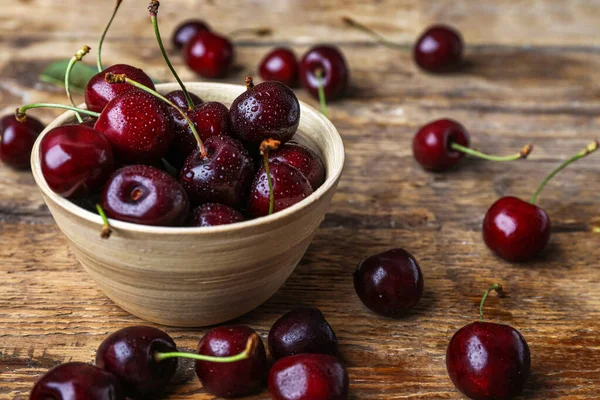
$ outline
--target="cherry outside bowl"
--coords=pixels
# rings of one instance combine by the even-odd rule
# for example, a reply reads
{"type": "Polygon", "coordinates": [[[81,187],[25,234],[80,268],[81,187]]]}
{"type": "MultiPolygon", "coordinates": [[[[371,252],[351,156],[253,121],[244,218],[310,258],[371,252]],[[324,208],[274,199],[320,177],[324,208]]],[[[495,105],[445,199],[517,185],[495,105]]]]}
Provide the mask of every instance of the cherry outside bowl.
{"type": "MultiPolygon", "coordinates": [[[[301,102],[301,117],[299,129],[294,139],[311,148],[321,155],[327,170],[326,181],[310,196],[289,208],[269,216],[230,225],[211,227],[151,227],[109,219],[113,232],[109,239],[100,239],[101,218],[51,191],[41,174],[40,141],[49,130],[72,121],[75,115],[71,112],[65,113],[48,125],[38,138],[32,152],[32,172],[45,201],[59,228],[65,235],[78,260],[107,296],[125,310],[145,320],[171,326],[208,326],[236,318],[262,304],[280,288],[303,256],[325,214],[340,178],[344,162],[344,149],[341,137],[331,122],[311,107],[301,102]]],[[[207,101],[220,101],[229,107],[233,100],[246,89],[242,86],[216,83],[186,83],[187,88],[207,101]]],[[[163,94],[178,89],[177,83],[157,85],[157,90],[163,94]]]]}

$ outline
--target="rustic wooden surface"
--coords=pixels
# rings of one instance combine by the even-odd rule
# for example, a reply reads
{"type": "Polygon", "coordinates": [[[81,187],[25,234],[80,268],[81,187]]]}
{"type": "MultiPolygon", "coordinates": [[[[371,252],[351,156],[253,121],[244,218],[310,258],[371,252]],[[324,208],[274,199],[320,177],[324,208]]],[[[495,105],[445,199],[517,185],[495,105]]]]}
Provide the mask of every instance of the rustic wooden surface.
{"type": "MultiPolygon", "coordinates": [[[[350,371],[352,399],[461,399],[446,374],[444,358],[447,342],[457,329],[475,319],[480,295],[491,282],[502,282],[511,295],[508,299],[489,298],[486,312],[488,320],[509,323],[522,332],[532,351],[532,374],[524,396],[529,399],[595,399],[600,391],[600,272],[598,262],[600,215],[600,156],[592,156],[564,171],[547,188],[539,202],[552,218],[553,236],[549,250],[535,261],[520,265],[509,264],[492,255],[481,241],[480,225],[485,211],[499,196],[511,194],[528,198],[547,171],[600,135],[600,51],[599,36],[600,1],[532,1],[502,0],[493,2],[416,0],[344,1],[218,1],[164,0],[160,20],[165,36],[184,18],[197,14],[225,33],[240,27],[267,25],[276,30],[269,38],[241,37],[237,43],[239,69],[226,81],[240,82],[245,74],[255,73],[258,60],[275,44],[289,44],[300,53],[310,45],[324,40],[341,45],[352,69],[352,96],[331,106],[331,118],[344,137],[347,153],[346,170],[331,209],[301,264],[283,288],[266,304],[235,322],[251,325],[264,337],[277,316],[298,305],[320,306],[339,337],[341,354],[350,371]],[[351,275],[360,258],[395,246],[406,248],[419,259],[425,278],[425,296],[412,314],[399,320],[382,319],[366,310],[354,294],[351,275]],[[443,174],[425,173],[413,161],[410,144],[414,133],[421,124],[438,117],[453,117],[469,127],[475,147],[495,153],[510,153],[531,141],[537,146],[529,160],[508,165],[468,160],[454,171],[443,174]],[[468,64],[460,73],[435,77],[420,72],[411,61],[410,46],[418,32],[432,22],[451,22],[465,34],[468,64]],[[339,22],[342,15],[351,15],[407,46],[397,51],[376,46],[361,33],[348,30],[339,22]]],[[[35,380],[50,367],[71,360],[92,362],[96,347],[110,331],[143,322],[125,313],[105,297],[77,263],[45,207],[29,173],[1,168],[0,204],[0,399],[25,399],[35,380]]],[[[3,0],[0,15],[0,110],[10,112],[19,104],[43,100],[65,102],[61,91],[38,83],[37,75],[46,64],[61,57],[67,58],[84,43],[93,47],[110,11],[110,1],[3,0]]],[[[125,1],[105,48],[104,61],[131,63],[142,67],[152,76],[165,81],[171,80],[155,44],[142,1],[125,1]]],[[[185,365],[169,393],[169,399],[210,399],[194,376],[190,364],[185,365]]],[[[193,349],[205,329],[167,329],[182,349],[193,349]]],[[[174,57],[185,80],[198,80],[174,57]]],[[[34,113],[49,122],[56,114],[52,110],[34,113]]],[[[299,89],[299,97],[317,104],[299,89]]],[[[265,392],[254,399],[269,398],[265,392]]]]}

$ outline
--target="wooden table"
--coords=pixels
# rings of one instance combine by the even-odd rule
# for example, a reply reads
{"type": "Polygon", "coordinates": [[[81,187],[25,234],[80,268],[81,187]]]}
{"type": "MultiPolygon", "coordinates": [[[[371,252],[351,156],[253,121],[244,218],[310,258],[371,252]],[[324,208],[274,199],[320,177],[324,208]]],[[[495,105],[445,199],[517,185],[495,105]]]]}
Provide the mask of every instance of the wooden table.
{"type": "MultiPolygon", "coordinates": [[[[285,286],[264,305],[235,322],[251,325],[265,338],[276,317],[298,305],[319,306],[338,335],[342,357],[350,371],[352,399],[461,398],[447,376],[444,362],[446,345],[456,329],[476,319],[481,294],[492,282],[501,282],[511,295],[507,300],[491,295],[487,303],[487,319],[519,328],[532,351],[532,374],[525,393],[528,399],[593,399],[600,391],[600,272],[598,268],[599,228],[600,155],[591,156],[561,173],[547,188],[539,202],[552,218],[553,232],[550,248],[535,261],[513,266],[491,254],[480,239],[483,213],[498,197],[509,194],[529,198],[542,178],[560,162],[600,135],[600,54],[599,35],[600,1],[441,1],[427,0],[333,1],[208,1],[164,0],[159,19],[166,38],[178,22],[193,15],[207,19],[219,31],[228,32],[240,27],[269,26],[276,30],[270,38],[241,37],[237,40],[238,68],[226,81],[240,83],[246,74],[255,74],[258,61],[273,45],[290,45],[300,54],[314,43],[326,41],[341,45],[353,73],[351,96],[331,106],[331,118],[344,138],[347,154],[345,173],[331,209],[303,260],[285,286]],[[405,247],[419,259],[426,280],[424,297],[411,315],[398,320],[384,319],[366,310],[354,293],[351,276],[357,263],[366,256],[394,247],[405,247]],[[529,141],[536,145],[528,161],[506,164],[465,160],[456,171],[440,174],[423,172],[411,155],[411,139],[420,125],[440,117],[453,117],[469,127],[476,148],[499,154],[512,153],[529,141]],[[433,76],[420,72],[412,62],[410,46],[419,32],[433,22],[449,22],[461,30],[468,45],[466,66],[460,73],[433,76]],[[339,21],[342,15],[350,15],[406,46],[395,50],[377,46],[360,32],[349,30],[339,21]]],[[[71,360],[92,362],[97,345],[112,331],[144,322],[126,313],[105,297],[77,263],[43,203],[30,174],[2,167],[0,201],[0,399],[25,399],[35,380],[49,368],[71,360]]],[[[8,113],[20,104],[44,100],[66,102],[62,91],[39,83],[36,76],[50,61],[71,56],[83,43],[94,47],[113,2],[23,0],[3,4],[0,20],[0,109],[8,113]]],[[[172,80],[159,54],[143,2],[126,1],[105,46],[104,63],[124,62],[143,67],[150,75],[164,81],[172,80]]],[[[209,399],[186,362],[169,392],[169,399],[209,399]]],[[[167,329],[182,349],[193,349],[205,329],[167,329]]],[[[185,80],[198,80],[175,55],[174,61],[185,80]]],[[[32,113],[49,122],[57,113],[41,111],[32,113]]],[[[301,89],[299,98],[317,104],[301,89]]],[[[268,399],[267,392],[253,398],[268,399]]]]}

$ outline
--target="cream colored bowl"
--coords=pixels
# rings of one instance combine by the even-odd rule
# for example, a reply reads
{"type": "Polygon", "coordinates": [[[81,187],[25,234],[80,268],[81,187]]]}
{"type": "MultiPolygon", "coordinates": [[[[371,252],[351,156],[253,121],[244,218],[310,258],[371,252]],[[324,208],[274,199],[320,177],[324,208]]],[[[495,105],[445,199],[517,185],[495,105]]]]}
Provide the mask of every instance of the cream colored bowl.
{"type": "MultiPolygon", "coordinates": [[[[266,301],[282,286],[304,254],[325,214],[340,178],[344,162],[344,147],[340,136],[331,122],[307,104],[301,103],[301,116],[299,129],[294,139],[320,152],[326,166],[327,176],[325,183],[309,197],[289,208],[269,216],[236,224],[205,228],[185,228],[149,227],[110,219],[114,234],[108,239],[101,239],[99,234],[102,222],[99,216],[83,209],[53,192],[48,186],[41,172],[40,157],[40,141],[49,130],[73,120],[73,112],[65,113],[51,123],[37,139],[32,152],[32,172],[46,203],[58,226],[67,238],[78,260],[103,291],[119,306],[144,320],[172,326],[204,326],[220,323],[243,315],[266,301]]],[[[244,86],[212,83],[188,83],[187,87],[206,101],[219,101],[229,106],[236,97],[245,90],[244,86]]],[[[163,94],[179,88],[176,84],[159,84],[156,89],[163,94]]]]}

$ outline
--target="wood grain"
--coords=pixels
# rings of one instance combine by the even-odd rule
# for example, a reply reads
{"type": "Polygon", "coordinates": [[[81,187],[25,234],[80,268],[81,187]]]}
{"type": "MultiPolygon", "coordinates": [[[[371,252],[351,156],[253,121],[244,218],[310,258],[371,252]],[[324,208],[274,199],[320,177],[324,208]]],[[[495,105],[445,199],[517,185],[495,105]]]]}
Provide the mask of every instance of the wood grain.
{"type": "MultiPolygon", "coordinates": [[[[561,173],[544,191],[539,201],[553,220],[551,247],[537,261],[512,266],[489,253],[481,239],[480,226],[485,211],[500,195],[511,194],[528,198],[537,184],[556,164],[582,148],[600,132],[600,90],[599,1],[417,1],[277,1],[229,2],[175,0],[162,2],[161,27],[166,34],[182,19],[194,14],[206,19],[225,33],[241,26],[272,26],[275,35],[265,38],[242,37],[238,41],[237,71],[225,81],[239,83],[245,74],[255,73],[258,61],[275,44],[289,44],[300,54],[312,44],[325,40],[340,44],[352,69],[352,96],[331,106],[331,118],[343,136],[347,152],[346,168],[330,211],[291,279],[265,305],[236,321],[254,327],[264,338],[277,316],[300,304],[320,307],[339,336],[341,355],[350,370],[352,399],[461,399],[445,373],[444,356],[447,343],[457,329],[476,318],[479,298],[489,283],[500,281],[512,296],[503,300],[491,295],[485,308],[488,320],[509,323],[521,331],[532,349],[532,373],[524,397],[530,399],[595,399],[600,388],[600,275],[598,264],[600,214],[598,206],[600,155],[590,156],[561,173]],[[411,315],[399,320],[383,319],[367,311],[353,292],[351,275],[357,263],[365,256],[396,246],[406,248],[418,258],[426,281],[424,298],[411,315]],[[449,174],[427,174],[412,161],[411,137],[421,124],[438,117],[453,117],[469,127],[476,148],[497,153],[511,153],[529,141],[536,145],[530,159],[510,165],[467,160],[449,174]],[[437,20],[459,26],[468,44],[468,66],[459,73],[442,76],[423,75],[412,63],[409,45],[424,26],[437,20]],[[351,32],[338,21],[341,15],[351,15],[408,46],[396,51],[376,46],[359,32],[351,32]]],[[[47,211],[30,175],[0,168],[0,222],[3,244],[0,249],[0,399],[25,399],[35,380],[51,366],[70,360],[92,361],[96,347],[110,331],[143,322],[125,313],[105,297],[77,263],[47,211]]],[[[93,45],[109,11],[94,1],[15,1],[0,14],[0,109],[9,112],[20,103],[42,100],[65,102],[62,91],[37,83],[38,72],[60,54],[67,58],[83,44],[93,45]]],[[[143,3],[126,1],[107,43],[105,61],[140,64],[152,76],[164,81],[171,80],[153,41],[143,3]]],[[[185,362],[167,397],[171,399],[210,399],[194,376],[190,365],[185,362]]],[[[193,349],[205,329],[167,329],[182,349],[193,349]]],[[[186,80],[196,79],[175,55],[174,61],[186,80]]],[[[49,122],[57,113],[41,110],[36,113],[49,122]]],[[[300,89],[299,98],[317,104],[300,89]]],[[[250,399],[268,399],[267,392],[250,399]]]]}

